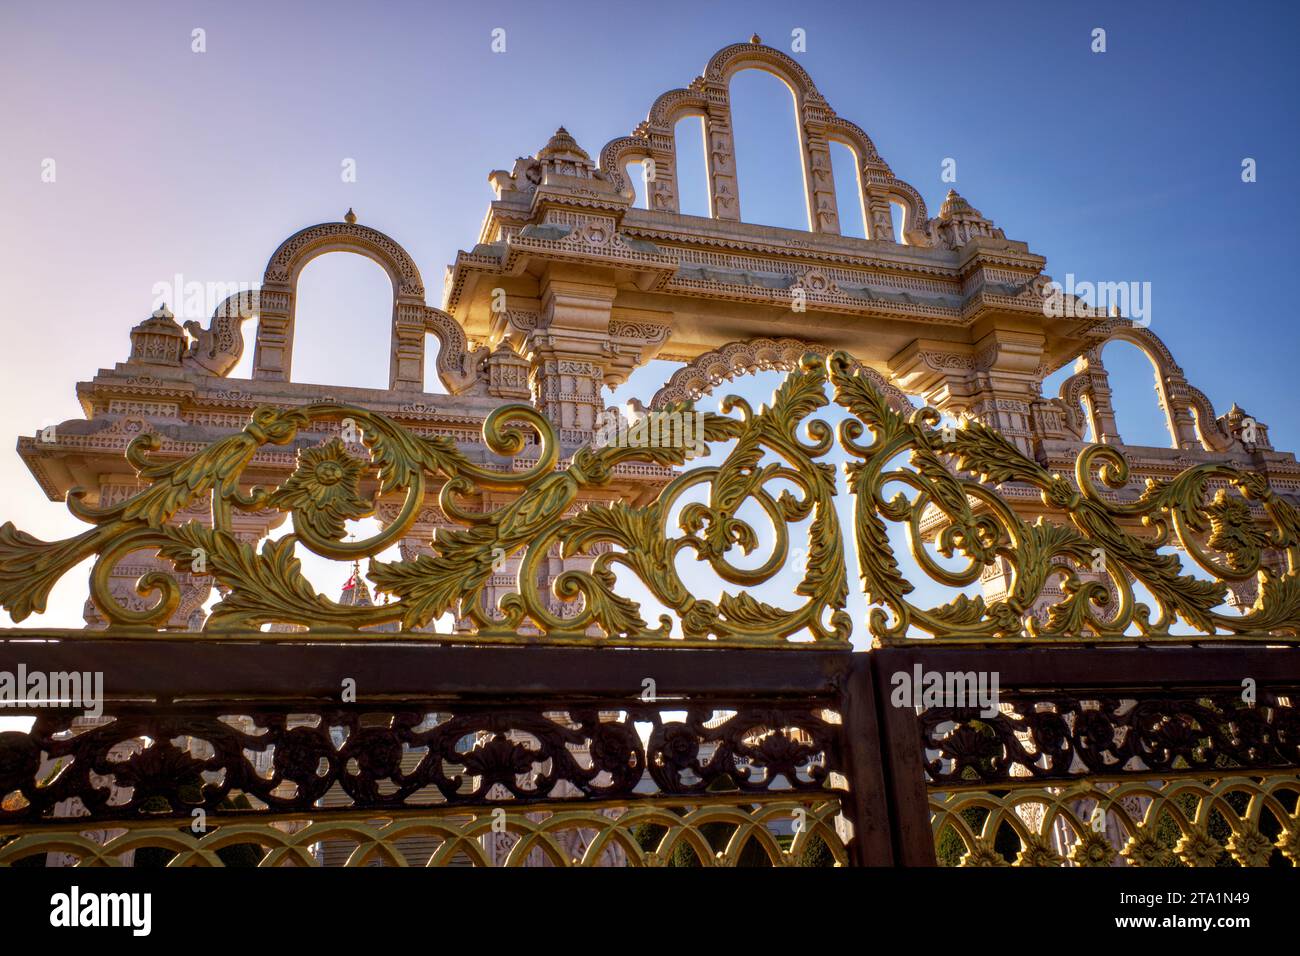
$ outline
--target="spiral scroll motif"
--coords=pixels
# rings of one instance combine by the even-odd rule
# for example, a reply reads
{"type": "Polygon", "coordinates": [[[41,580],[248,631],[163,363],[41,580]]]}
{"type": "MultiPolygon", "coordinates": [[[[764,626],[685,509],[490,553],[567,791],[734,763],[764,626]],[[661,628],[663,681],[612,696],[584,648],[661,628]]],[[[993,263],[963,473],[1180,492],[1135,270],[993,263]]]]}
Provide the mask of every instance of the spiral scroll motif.
{"type": "Polygon", "coordinates": [[[155,550],[181,574],[212,574],[223,595],[204,625],[207,632],[246,631],[281,622],[344,635],[391,622],[416,633],[451,612],[472,628],[455,638],[478,641],[808,647],[846,646],[850,632],[846,554],[834,503],[838,477],[828,461],[836,431],[813,415],[833,400],[851,414],[837,430],[855,508],[856,547],[872,636],[880,643],[901,643],[923,632],[943,641],[1035,640],[1150,641],[1237,637],[1277,642],[1300,638],[1300,511],[1257,474],[1220,463],[1200,464],[1125,497],[1128,463],[1111,445],[1086,447],[1069,477],[1049,472],[995,430],[976,421],[941,429],[934,409],[908,410],[881,390],[880,376],[839,353],[806,356],[758,410],[735,395],[722,401],[721,414],[695,412],[692,402],[668,403],[654,414],[697,417],[706,446],[729,445],[712,463],[686,468],[694,443],[586,445],[561,463],[554,427],[531,405],[502,405],[483,421],[484,445],[494,454],[512,458],[535,437],[536,461],[520,471],[498,470],[472,462],[450,438],[418,436],[383,415],[336,403],[256,410],[245,429],[179,461],[155,460],[159,439],[141,435],[126,454],[146,488],[122,502],[96,507],[70,492],[69,509],[93,528],[63,541],[42,542],[6,523],[0,530],[0,602],[18,620],[43,609],[54,582],[80,562],[92,557],[91,597],[113,629],[163,628],[180,599],[177,579],[159,570],[136,582],[141,601],[123,608],[108,588],[113,567],[130,553],[155,550]],[[297,546],[331,560],[369,560],[368,578],[394,601],[371,607],[345,606],[316,593],[301,572],[297,546]],[[937,608],[917,604],[891,544],[888,522],[903,528],[922,572],[944,588],[974,585],[995,564],[1009,568],[1011,583],[1003,599],[958,596],[937,608]],[[288,445],[320,423],[351,423],[362,436],[363,458],[339,440],[298,451],[296,470],[275,489],[252,485],[245,471],[262,445],[288,445]],[[612,481],[616,467],[635,461],[683,470],[649,504],[579,504],[612,481]],[[391,562],[376,556],[408,537],[430,495],[458,527],[438,529],[426,554],[391,562]],[[270,509],[290,514],[294,532],[255,548],[233,532],[233,513],[270,509]],[[765,589],[795,551],[806,553],[793,610],[769,604],[765,589]],[[493,575],[512,554],[520,557],[515,589],[490,608],[483,596],[493,575]],[[632,576],[669,612],[651,626],[620,585],[632,576]],[[358,542],[343,541],[347,521],[372,516],[382,496],[388,520],[382,531],[358,542]],[[688,583],[692,558],[735,589],[704,597],[688,583]],[[1222,609],[1230,582],[1257,584],[1255,605],[1236,615],[1222,609]],[[542,584],[544,564],[555,554],[591,561],[542,584]],[[481,492],[514,494],[501,507],[481,514],[461,502],[481,492]],[[211,523],[176,523],[178,513],[211,502],[211,523]],[[1048,520],[1022,518],[1024,492],[1036,492],[1048,520]],[[767,544],[769,557],[755,568],[738,559],[767,544]],[[1185,552],[1204,574],[1188,574],[1171,546],[1185,552]],[[1064,598],[1043,608],[1043,594],[1057,581],[1064,598]],[[1154,608],[1138,598],[1138,586],[1154,599],[1154,608]]]}
{"type": "Polygon", "coordinates": [[[721,414],[695,412],[690,402],[669,405],[656,414],[698,418],[704,443],[731,442],[732,449],[720,463],[683,470],[651,505],[577,504],[581,495],[609,484],[617,467],[630,461],[683,467],[694,443],[646,443],[583,447],[562,464],[552,423],[530,405],[503,405],[492,412],[482,425],[487,450],[505,457],[518,455],[535,435],[538,459],[523,471],[500,471],[474,463],[449,438],[417,436],[381,414],[324,402],[292,410],[258,408],[247,427],[180,461],[157,461],[158,439],[144,435],[127,448],[128,459],[148,488],[112,506],[93,507],[74,491],[68,507],[94,529],[65,541],[42,543],[7,524],[0,528],[0,601],[18,619],[43,609],[54,581],[83,559],[96,556],[90,596],[113,629],[160,629],[174,612],[179,593],[175,578],[157,571],[136,583],[142,599],[154,594],[152,606],[123,608],[108,588],[113,567],[130,553],[155,550],[180,573],[211,574],[223,593],[204,626],[209,633],[248,630],[276,622],[347,633],[395,621],[408,631],[422,629],[450,611],[476,629],[458,639],[584,643],[606,640],[632,644],[720,641],[732,644],[845,645],[848,635],[846,566],[836,512],[834,469],[820,460],[834,444],[828,424],[803,420],[827,404],[825,364],[810,356],[758,411],[738,397],[726,401],[721,414]],[[368,575],[376,589],[397,599],[372,607],[344,606],[316,592],[302,574],[296,547],[333,560],[369,560],[368,575]],[[296,470],[275,489],[251,485],[244,473],[263,444],[287,445],[325,422],[356,429],[368,458],[356,457],[340,439],[298,450],[296,470]],[[790,553],[790,525],[811,518],[806,574],[795,590],[805,603],[790,611],[759,600],[750,592],[784,568],[790,553]],[[436,531],[429,554],[387,563],[376,556],[408,536],[428,497],[461,526],[436,531]],[[233,532],[234,512],[279,509],[292,517],[293,533],[255,548],[233,532]],[[679,558],[704,562],[724,581],[742,588],[713,600],[695,596],[679,569],[679,558]],[[677,619],[664,614],[653,628],[642,618],[639,603],[615,591],[617,567],[634,575],[677,619]],[[344,541],[347,521],[372,516],[381,496],[402,501],[382,531],[360,541],[344,541]],[[741,567],[735,557],[759,547],[762,532],[738,513],[751,502],[771,526],[772,556],[758,569],[741,567]],[[520,555],[517,589],[489,609],[482,595],[504,558],[520,555]],[[541,565],[555,550],[592,560],[590,570],[567,570],[543,593],[541,565]],[[466,495],[484,492],[514,492],[514,497],[495,511],[480,514],[461,503],[466,495]],[[178,513],[210,498],[212,523],[174,521],[178,513]]]}

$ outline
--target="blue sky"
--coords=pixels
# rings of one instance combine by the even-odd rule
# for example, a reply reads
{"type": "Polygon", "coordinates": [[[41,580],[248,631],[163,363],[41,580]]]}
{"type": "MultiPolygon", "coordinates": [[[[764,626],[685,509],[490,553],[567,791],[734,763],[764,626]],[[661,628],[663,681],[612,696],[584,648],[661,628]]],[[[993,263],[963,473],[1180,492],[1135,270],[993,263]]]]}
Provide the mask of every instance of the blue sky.
{"type": "MultiPolygon", "coordinates": [[[[591,154],[641,121],[656,94],[691,82],[715,50],[755,33],[789,51],[792,29],[806,31],[807,51],[795,54],[838,113],[863,127],[896,173],[919,189],[934,215],[949,185],[939,179],[944,158],[957,160],[957,189],[1011,237],[1046,256],[1053,276],[1152,283],[1152,327],[1221,414],[1235,400],[1268,425],[1277,448],[1300,447],[1295,401],[1297,345],[1290,286],[1297,217],[1296,5],[1254,3],[983,3],[871,4],[666,2],[573,7],[532,3],[129,3],[7,1],[0,11],[0,195],[10,226],[0,238],[0,283],[6,291],[4,380],[0,382],[0,432],[13,436],[80,415],[73,384],[126,357],[129,329],[149,313],[156,284],[173,279],[255,283],[278,242],[304,225],[339,218],[348,207],[407,247],[437,305],[444,265],[474,243],[490,194],[486,174],[538,149],[562,123],[591,154]],[[491,30],[506,29],[506,53],[491,52],[491,30]],[[1259,181],[1242,183],[1241,162],[1255,159],[1259,181]],[[42,161],[57,160],[57,182],[41,182],[42,161]],[[1106,29],[1106,53],[1090,51],[1097,27],[1106,29]],[[356,160],[357,181],[341,181],[343,160],[356,160]],[[191,51],[195,28],[205,30],[206,53],[191,51]]],[[[302,282],[295,380],[365,385],[387,384],[389,290],[379,267],[355,257],[330,256],[311,264],[302,282]]],[[[741,74],[735,117],[743,215],[751,221],[794,226],[802,212],[788,94],[766,75],[741,74]]],[[[1107,351],[1122,430],[1130,441],[1164,444],[1145,360],[1121,348],[1107,351]]],[[[46,538],[82,527],[45,500],[15,454],[0,456],[6,518],[46,538]]],[[[47,624],[77,625],[84,578],[62,585],[47,624]]]]}

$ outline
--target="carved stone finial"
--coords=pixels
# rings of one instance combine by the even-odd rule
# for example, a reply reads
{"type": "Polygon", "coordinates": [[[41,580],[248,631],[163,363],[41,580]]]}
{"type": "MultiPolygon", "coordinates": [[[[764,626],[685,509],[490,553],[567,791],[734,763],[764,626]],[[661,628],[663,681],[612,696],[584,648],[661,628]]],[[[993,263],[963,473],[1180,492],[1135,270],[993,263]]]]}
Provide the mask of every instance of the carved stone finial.
{"type": "Polygon", "coordinates": [[[343,220],[349,224],[355,224],[357,221],[357,216],[350,206],[343,220]]]}
{"type": "Polygon", "coordinates": [[[938,229],[940,241],[949,249],[958,249],[972,239],[978,237],[1005,238],[1002,230],[998,229],[954,189],[950,188],[940,209],[939,215],[934,223],[938,229]]]}
{"type": "Polygon", "coordinates": [[[547,143],[536,155],[537,160],[545,160],[559,158],[571,160],[580,160],[585,163],[590,163],[590,157],[578,144],[574,138],[564,127],[560,126],[547,143]]]}
{"type": "Polygon", "coordinates": [[[530,365],[528,360],[516,352],[507,338],[503,338],[492,353],[486,359],[488,382],[488,394],[498,398],[513,401],[527,400],[531,395],[529,380],[530,365]]]}
{"type": "Polygon", "coordinates": [[[166,303],[162,303],[159,308],[152,313],[151,318],[158,319],[173,319],[174,315],[167,307],[166,303]]]}
{"type": "Polygon", "coordinates": [[[964,217],[978,218],[982,215],[963,197],[954,189],[950,188],[940,209],[940,218],[947,220],[952,220],[964,217]]]}
{"type": "Polygon", "coordinates": [[[750,41],[753,44],[761,44],[762,42],[761,37],[756,33],[751,36],[750,41]]]}

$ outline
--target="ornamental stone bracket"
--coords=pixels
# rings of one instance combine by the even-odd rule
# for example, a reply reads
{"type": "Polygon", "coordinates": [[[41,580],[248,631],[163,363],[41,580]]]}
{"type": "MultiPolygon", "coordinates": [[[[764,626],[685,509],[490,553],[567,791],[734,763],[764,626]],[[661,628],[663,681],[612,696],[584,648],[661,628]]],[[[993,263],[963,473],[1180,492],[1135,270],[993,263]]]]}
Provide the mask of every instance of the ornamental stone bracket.
{"type": "Polygon", "coordinates": [[[1032,452],[1034,432],[1032,406],[1040,394],[1038,371],[1041,364],[1044,335],[996,328],[980,339],[969,349],[932,341],[916,340],[890,362],[890,370],[905,392],[924,395],[928,404],[954,416],[968,415],[999,430],[1025,452],[1032,452]]]}

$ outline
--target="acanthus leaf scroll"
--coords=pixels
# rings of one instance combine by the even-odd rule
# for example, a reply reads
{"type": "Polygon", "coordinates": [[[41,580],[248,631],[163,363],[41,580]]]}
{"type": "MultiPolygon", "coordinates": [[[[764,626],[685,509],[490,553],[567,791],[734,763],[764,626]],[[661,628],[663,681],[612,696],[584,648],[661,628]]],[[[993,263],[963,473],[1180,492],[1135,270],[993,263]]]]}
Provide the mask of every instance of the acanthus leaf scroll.
{"type": "Polygon", "coordinates": [[[96,508],[71,492],[68,509],[94,527],[72,538],[45,543],[6,524],[0,528],[0,603],[18,620],[43,610],[55,581],[92,556],[91,597],[111,629],[164,629],[180,598],[177,579],[161,570],[143,575],[135,586],[141,597],[157,595],[152,607],[124,608],[108,588],[112,568],[129,554],[154,551],[181,573],[210,573],[223,591],[204,628],[217,635],[283,623],[343,635],[395,622],[407,632],[420,631],[450,612],[465,624],[455,640],[738,646],[845,647],[850,633],[846,552],[836,511],[835,430],[814,415],[833,401],[849,413],[837,432],[855,505],[854,535],[871,636],[879,643],[900,643],[925,633],[941,641],[1159,641],[1232,636],[1274,640],[1300,637],[1300,513],[1257,474],[1217,463],[1198,465],[1123,499],[1127,462],[1112,446],[1092,445],[1079,454],[1073,477],[1050,473],[992,428],[974,420],[942,428],[933,409],[899,412],[871,373],[838,352],[824,359],[809,353],[757,411],[742,397],[728,397],[718,413],[697,413],[690,401],[668,406],[661,413],[700,415],[705,446],[729,445],[721,461],[689,467],[687,443],[586,445],[562,463],[554,426],[531,405],[499,405],[482,424],[485,446],[493,454],[512,459],[535,439],[527,468],[500,470],[474,462],[448,436],[420,436],[381,414],[333,402],[255,411],[245,428],[177,461],[153,460],[160,440],[143,434],[127,448],[127,457],[146,487],[121,502],[96,508]],[[887,528],[901,525],[922,573],[945,588],[967,588],[997,561],[1010,569],[1011,585],[998,601],[960,594],[935,608],[916,604],[887,528]],[[367,578],[392,601],[371,606],[342,605],[316,592],[303,574],[297,546],[327,559],[368,562],[367,578]],[[609,486],[619,466],[641,462],[676,470],[674,476],[649,504],[594,502],[590,493],[609,486]],[[806,521],[807,553],[794,610],[772,605],[761,590],[789,561],[792,528],[806,521]],[[298,442],[295,469],[277,488],[258,487],[245,474],[261,446],[298,442]],[[408,537],[431,495],[454,527],[440,528],[427,543],[430,553],[390,562],[378,556],[408,537]],[[257,546],[234,533],[235,511],[288,513],[293,532],[257,546]],[[730,587],[714,600],[697,595],[683,578],[678,561],[700,561],[730,587]],[[631,573],[669,613],[649,625],[639,603],[619,590],[620,572],[631,573]],[[1257,579],[1256,604],[1239,615],[1220,611],[1229,582],[1257,579]],[[519,556],[514,588],[490,606],[484,595],[503,556],[519,556]],[[748,505],[770,525],[770,555],[755,568],[734,560],[757,549],[763,537],[740,510],[748,505]],[[1007,499],[1009,487],[1034,490],[1050,520],[1027,521],[1007,499]],[[383,528],[363,541],[344,541],[346,522],[372,516],[385,495],[383,528]],[[310,447],[310,436],[350,420],[363,437],[358,445],[332,438],[310,447]],[[545,558],[590,558],[588,569],[571,567],[542,584],[545,558]],[[495,510],[477,511],[466,500],[481,492],[512,496],[495,510]],[[1176,545],[1207,573],[1200,577],[1186,573],[1169,546],[1176,545]],[[212,522],[177,519],[208,502],[212,522]],[[1043,608],[1043,593],[1056,579],[1063,597],[1043,608]],[[1099,550],[1107,556],[1100,574],[1085,573],[1099,550]],[[1135,584],[1155,599],[1155,610],[1136,598],[1135,584]],[[1195,634],[1170,630],[1180,618],[1195,634]],[[1265,560],[1282,555],[1285,571],[1265,560]]]}

